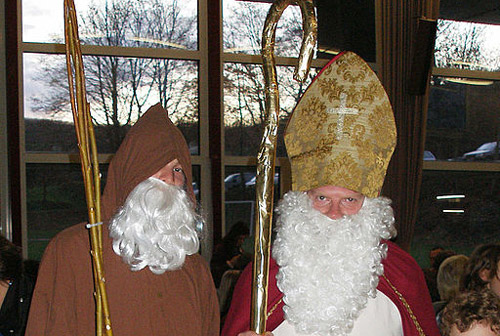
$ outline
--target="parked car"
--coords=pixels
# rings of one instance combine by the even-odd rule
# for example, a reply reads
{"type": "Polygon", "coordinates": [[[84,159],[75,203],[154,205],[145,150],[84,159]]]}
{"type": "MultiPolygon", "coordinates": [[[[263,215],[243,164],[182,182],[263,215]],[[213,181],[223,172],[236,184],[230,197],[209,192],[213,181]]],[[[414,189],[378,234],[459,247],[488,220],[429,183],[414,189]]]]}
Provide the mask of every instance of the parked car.
{"type": "Polygon", "coordinates": [[[247,182],[254,178],[256,174],[253,172],[243,172],[241,173],[237,173],[231,174],[226,177],[224,181],[226,191],[232,188],[240,186],[245,186],[247,182]]]}
{"type": "Polygon", "coordinates": [[[197,182],[192,182],[193,191],[195,196],[198,197],[200,191],[198,186],[197,182]]]}
{"type": "MultiPolygon", "coordinates": [[[[245,183],[246,187],[255,187],[256,181],[256,177],[255,175],[252,179],[245,183]]],[[[275,173],[274,180],[274,185],[277,185],[279,181],[279,173],[275,173]]]]}
{"type": "Polygon", "coordinates": [[[492,160],[495,159],[495,154],[498,160],[498,142],[489,142],[483,144],[473,151],[466,153],[462,156],[462,160],[467,161],[492,160]]]}
{"type": "Polygon", "coordinates": [[[436,159],[435,155],[431,152],[427,150],[424,150],[423,160],[425,161],[429,161],[433,160],[432,161],[436,160],[436,159]]]}

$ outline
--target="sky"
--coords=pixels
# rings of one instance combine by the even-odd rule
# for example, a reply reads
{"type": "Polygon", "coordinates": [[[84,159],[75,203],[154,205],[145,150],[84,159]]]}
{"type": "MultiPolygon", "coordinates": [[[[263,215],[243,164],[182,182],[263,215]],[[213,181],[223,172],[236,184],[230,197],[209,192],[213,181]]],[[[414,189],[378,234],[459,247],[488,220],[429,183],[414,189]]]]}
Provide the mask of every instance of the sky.
{"type": "MultiPolygon", "coordinates": [[[[23,42],[51,42],[56,38],[63,39],[63,0],[22,0],[23,42]]],[[[25,54],[24,59],[25,111],[26,117],[40,117],[40,115],[31,113],[31,106],[29,98],[47,89],[44,84],[32,80],[34,69],[39,68],[39,55],[29,54],[25,54]]],[[[486,48],[492,49],[500,51],[500,26],[494,26],[487,29],[486,40],[486,48]]],[[[83,13],[94,0],[75,0],[75,5],[78,12],[83,13]]],[[[191,12],[196,5],[196,0],[189,0],[189,5],[191,12]]],[[[234,2],[234,0],[224,2],[226,9],[228,3],[234,2]]],[[[187,0],[179,0],[181,4],[186,4],[187,0]]],[[[106,0],[96,0],[100,3],[106,0]]]]}
{"type": "MultiPolygon", "coordinates": [[[[23,42],[52,42],[55,40],[64,40],[64,23],[63,0],[22,0],[22,26],[23,42]]],[[[40,93],[47,92],[47,86],[43,83],[36,81],[33,77],[37,74],[36,69],[40,69],[40,59],[45,57],[50,63],[55,57],[59,57],[64,61],[64,55],[60,56],[48,55],[30,54],[26,53],[23,57],[24,85],[24,105],[25,117],[32,118],[40,118],[46,116],[32,111],[31,106],[31,97],[40,96],[40,93]]],[[[84,15],[89,6],[94,3],[104,3],[106,0],[74,0],[76,10],[80,15],[84,15]]],[[[196,12],[196,0],[177,0],[186,7],[186,12],[196,12]]],[[[67,121],[71,121],[73,116],[69,113],[63,117],[53,118],[67,121]]]]}
{"type": "MultiPolygon", "coordinates": [[[[22,33],[24,42],[51,42],[55,37],[62,39],[64,35],[63,30],[64,23],[63,4],[63,0],[22,0],[22,33]]],[[[41,116],[31,111],[31,103],[29,98],[47,90],[45,85],[33,80],[34,70],[39,67],[39,55],[29,54],[24,54],[23,59],[24,83],[24,106],[25,116],[29,118],[32,117],[40,118],[41,116]]],[[[75,0],[75,5],[77,12],[82,8],[87,8],[91,0],[75,0]]],[[[67,118],[62,118],[70,120],[71,116],[67,118]]]]}
{"type": "MultiPolygon", "coordinates": [[[[53,37],[63,38],[63,0],[22,0],[23,34],[23,42],[50,42],[53,37]]],[[[88,7],[91,1],[89,0],[75,0],[75,7],[78,12],[88,7]]]]}

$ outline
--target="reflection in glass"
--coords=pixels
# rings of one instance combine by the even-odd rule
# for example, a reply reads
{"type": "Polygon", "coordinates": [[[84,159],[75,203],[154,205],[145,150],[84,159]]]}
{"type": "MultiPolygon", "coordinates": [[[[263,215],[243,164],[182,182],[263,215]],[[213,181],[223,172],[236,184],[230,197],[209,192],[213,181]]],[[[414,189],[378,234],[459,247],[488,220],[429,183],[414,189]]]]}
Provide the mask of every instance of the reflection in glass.
{"type": "MultiPolygon", "coordinates": [[[[255,201],[255,187],[256,167],[226,166],[224,183],[225,193],[225,233],[227,233],[233,225],[239,221],[247,222],[252,229],[254,221],[255,201]]],[[[277,166],[275,169],[274,188],[274,199],[276,203],[279,200],[280,180],[280,170],[277,166]]]]}
{"type": "Polygon", "coordinates": [[[200,201],[201,197],[201,192],[200,194],[201,186],[201,177],[200,179],[201,170],[199,165],[193,165],[192,168],[192,183],[193,191],[198,202],[200,201]]]}
{"type": "MultiPolygon", "coordinates": [[[[26,164],[26,180],[28,248],[28,255],[30,259],[40,259],[50,239],[65,228],[88,220],[88,216],[81,168],[79,164],[26,164]]],[[[100,165],[101,185],[105,186],[107,165],[100,165]]]]}
{"type": "Polygon", "coordinates": [[[497,222],[500,217],[500,172],[473,172],[451,171],[424,171],[417,218],[412,245],[412,252],[421,266],[427,266],[429,250],[436,246],[441,246],[445,249],[451,249],[458,253],[469,255],[473,248],[479,244],[497,242],[500,235],[500,227],[497,222]]]}
{"type": "Polygon", "coordinates": [[[450,68],[485,71],[500,71],[500,66],[499,57],[500,51],[499,47],[500,43],[500,25],[484,24],[479,23],[444,20],[438,20],[438,29],[436,37],[435,50],[435,66],[442,68],[450,68]]]}
{"type": "MultiPolygon", "coordinates": [[[[26,188],[27,192],[28,244],[28,254],[30,259],[40,259],[50,239],[65,228],[88,220],[88,215],[81,169],[80,164],[27,164],[26,170],[27,182],[26,188]]],[[[192,169],[193,175],[193,188],[198,201],[200,200],[200,165],[193,165],[192,169]]],[[[108,164],[100,165],[101,179],[101,185],[103,190],[106,183],[108,164]]]]}
{"type": "Polygon", "coordinates": [[[498,143],[500,139],[500,121],[499,117],[500,111],[500,81],[489,81],[489,85],[471,85],[469,81],[463,81],[457,78],[434,77],[432,78],[429,99],[425,149],[433,153],[438,160],[463,161],[475,161],[500,162],[498,151],[498,143]]]}
{"type": "MultiPolygon", "coordinates": [[[[264,83],[261,66],[255,64],[225,63],[224,72],[224,103],[225,151],[226,155],[256,156],[262,135],[262,124],[265,113],[265,106],[264,83]]],[[[283,141],[283,131],[289,116],[298,101],[316,74],[316,70],[312,69],[305,83],[301,84],[293,80],[294,67],[277,66],[278,85],[280,96],[280,123],[278,133],[278,139],[277,156],[286,156],[283,141]]]]}
{"type": "MultiPolygon", "coordinates": [[[[231,53],[256,54],[260,54],[261,50],[261,40],[264,23],[271,4],[253,1],[223,0],[223,40],[224,52],[231,53]]],[[[298,57],[302,40],[302,18],[300,10],[298,6],[289,6],[284,12],[280,19],[276,30],[275,51],[277,56],[298,57]]]]}
{"type": "MultiPolygon", "coordinates": [[[[194,155],[198,153],[199,126],[198,75],[198,63],[194,61],[163,59],[132,58],[109,56],[84,56],[84,60],[88,99],[90,103],[100,153],[111,153],[115,152],[130,126],[151,106],[159,102],[166,108],[172,121],[182,130],[194,155]]],[[[71,116],[65,60],[63,55],[24,54],[24,90],[26,134],[26,151],[76,152],[75,140],[71,116]]]]}
{"type": "MultiPolygon", "coordinates": [[[[197,0],[145,0],[141,1],[133,0],[110,1],[100,0],[93,1],[87,0],[75,0],[75,4],[78,15],[80,38],[83,44],[106,46],[186,49],[196,50],[198,37],[197,0]]],[[[63,26],[63,1],[55,0],[22,0],[23,26],[23,42],[63,43],[64,39],[63,26]]]]}

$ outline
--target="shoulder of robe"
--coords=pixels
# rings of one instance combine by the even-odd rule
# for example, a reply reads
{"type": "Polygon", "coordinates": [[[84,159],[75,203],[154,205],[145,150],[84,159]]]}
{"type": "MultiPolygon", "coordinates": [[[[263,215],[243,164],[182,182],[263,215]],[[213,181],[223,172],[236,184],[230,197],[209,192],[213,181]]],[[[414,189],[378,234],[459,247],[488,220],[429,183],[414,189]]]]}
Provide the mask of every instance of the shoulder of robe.
{"type": "Polygon", "coordinates": [[[86,227],[86,223],[82,223],[68,227],[60,232],[53,238],[49,244],[48,248],[64,249],[65,253],[72,254],[72,252],[77,251],[81,248],[90,248],[89,237],[89,232],[86,227]]]}

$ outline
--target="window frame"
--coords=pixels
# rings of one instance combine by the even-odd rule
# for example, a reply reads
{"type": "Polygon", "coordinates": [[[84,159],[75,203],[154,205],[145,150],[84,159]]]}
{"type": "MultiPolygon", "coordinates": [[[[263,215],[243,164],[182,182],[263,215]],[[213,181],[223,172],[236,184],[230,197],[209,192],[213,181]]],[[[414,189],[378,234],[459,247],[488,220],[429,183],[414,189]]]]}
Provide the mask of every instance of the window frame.
{"type": "MultiPolygon", "coordinates": [[[[118,47],[83,45],[82,50],[83,55],[110,55],[115,56],[167,58],[196,61],[199,65],[199,118],[200,150],[199,155],[192,156],[192,164],[200,166],[201,190],[201,198],[210,221],[215,226],[214,230],[216,239],[224,235],[224,179],[226,166],[256,166],[256,158],[248,156],[226,156],[224,152],[224,126],[223,67],[224,63],[262,64],[261,55],[237,54],[224,52],[222,40],[222,0],[211,2],[198,0],[198,50],[182,50],[118,47]],[[220,135],[211,136],[211,122],[220,127],[220,135]],[[209,33],[212,44],[218,38],[218,45],[213,56],[209,55],[213,50],[209,44],[209,33]],[[220,204],[220,217],[214,217],[214,209],[220,204]],[[220,103],[216,110],[212,109],[213,100],[220,103]]],[[[23,253],[27,256],[26,164],[34,163],[79,163],[78,154],[37,153],[26,152],[24,144],[23,77],[23,55],[31,53],[65,54],[64,44],[22,42],[22,0],[1,2],[0,21],[5,28],[5,39],[0,39],[0,51],[4,54],[16,48],[17,67],[13,91],[9,87],[13,82],[7,78],[7,67],[11,70],[11,65],[4,58],[0,58],[0,111],[0,130],[2,134],[9,134],[9,138],[4,137],[0,138],[0,198],[1,202],[0,219],[1,232],[11,239],[17,240],[23,247],[23,253]],[[20,204],[16,204],[16,195],[11,195],[13,172],[20,177],[18,184],[20,189],[20,204]],[[9,110],[9,106],[17,105],[18,124],[10,123],[18,129],[6,129],[13,109],[9,110]],[[13,210],[16,206],[20,208],[20,231],[18,226],[13,227],[13,210]],[[5,17],[5,12],[16,13],[14,19],[5,17]],[[7,41],[13,33],[17,34],[15,41],[7,41]],[[11,92],[16,92],[18,96],[12,96],[11,92]]],[[[465,162],[423,161],[423,170],[439,170],[500,172],[500,163],[482,162],[465,162]]],[[[432,75],[437,76],[500,80],[500,71],[492,72],[441,68],[432,68],[432,75]]],[[[277,157],[275,161],[281,172],[280,195],[290,189],[290,168],[287,158],[277,157]]],[[[291,57],[276,57],[276,66],[295,66],[297,59],[291,57]]],[[[322,68],[329,61],[326,59],[313,59],[312,67],[322,68]]],[[[98,158],[100,163],[109,163],[113,154],[100,154],[98,158]]],[[[369,64],[376,70],[377,64],[369,64]]]]}

